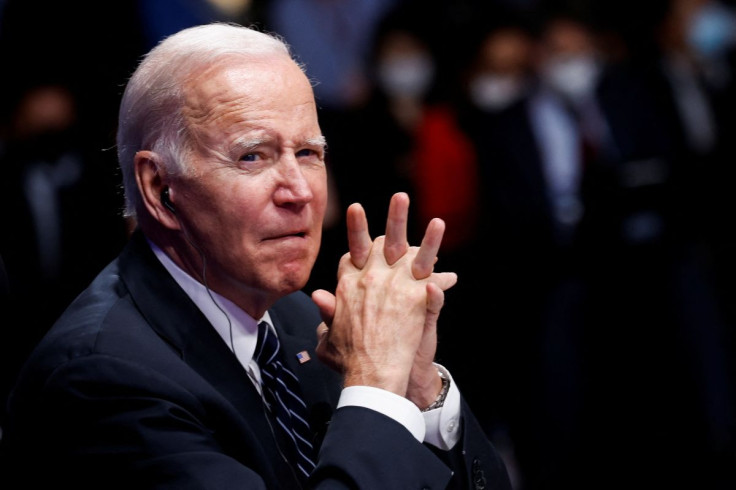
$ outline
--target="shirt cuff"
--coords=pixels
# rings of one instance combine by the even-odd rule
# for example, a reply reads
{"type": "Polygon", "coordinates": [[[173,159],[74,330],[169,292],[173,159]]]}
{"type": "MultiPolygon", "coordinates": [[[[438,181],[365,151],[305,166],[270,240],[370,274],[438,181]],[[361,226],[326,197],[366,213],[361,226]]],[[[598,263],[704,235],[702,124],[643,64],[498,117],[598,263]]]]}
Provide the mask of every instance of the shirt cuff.
{"type": "Polygon", "coordinates": [[[460,426],[461,412],[460,395],[458,387],[447,370],[443,367],[436,364],[438,369],[442,369],[444,373],[450,380],[450,384],[447,396],[442,407],[424,412],[423,413],[426,433],[425,437],[425,441],[443,450],[450,450],[457,444],[461,436],[460,426]]]}
{"type": "Polygon", "coordinates": [[[407,399],[389,391],[369,386],[351,386],[343,389],[341,393],[337,408],[345,406],[356,406],[363,407],[377,411],[393,419],[405,427],[420,442],[424,442],[426,430],[425,426],[426,416],[422,418],[422,413],[415,404],[407,399]]]}

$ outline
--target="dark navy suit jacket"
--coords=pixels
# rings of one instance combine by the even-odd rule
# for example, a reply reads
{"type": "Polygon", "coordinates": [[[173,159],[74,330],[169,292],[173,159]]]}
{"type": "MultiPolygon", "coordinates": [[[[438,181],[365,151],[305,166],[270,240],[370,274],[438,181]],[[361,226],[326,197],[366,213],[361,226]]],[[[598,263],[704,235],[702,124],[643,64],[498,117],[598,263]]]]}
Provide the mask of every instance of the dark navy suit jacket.
{"type": "MultiPolygon", "coordinates": [[[[20,375],[9,402],[9,423],[1,445],[9,476],[25,489],[41,483],[74,488],[271,489],[300,488],[290,467],[281,458],[260,397],[233,353],[155,257],[140,232],[136,232],[120,256],[104,269],[55,324],[31,356],[20,375]]],[[[463,400],[463,439],[453,451],[443,451],[417,441],[406,429],[390,418],[369,409],[348,406],[335,411],[342,379],[320,362],[314,352],[319,311],[307,295],[299,291],[282,299],[269,311],[286,352],[286,359],[300,380],[321,455],[314,476],[314,487],[379,489],[462,488],[510,489],[509,479],[498,453],[491,445],[463,400]],[[307,350],[313,360],[302,364],[296,361],[296,352],[307,350]]]]}

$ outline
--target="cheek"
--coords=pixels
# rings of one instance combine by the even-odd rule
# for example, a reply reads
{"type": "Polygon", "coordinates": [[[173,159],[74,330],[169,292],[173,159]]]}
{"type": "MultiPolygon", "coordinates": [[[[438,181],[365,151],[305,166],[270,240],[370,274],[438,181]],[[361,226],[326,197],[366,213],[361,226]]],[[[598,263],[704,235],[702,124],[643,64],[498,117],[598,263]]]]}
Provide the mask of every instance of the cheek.
{"type": "Polygon", "coordinates": [[[314,178],[311,184],[311,188],[313,193],[313,205],[316,211],[319,213],[320,217],[324,217],[326,211],[328,200],[328,186],[327,179],[323,171],[320,175],[314,178]]]}
{"type": "MultiPolygon", "coordinates": [[[[219,204],[211,209],[211,218],[207,232],[211,239],[218,239],[221,245],[243,253],[243,247],[248,245],[250,237],[254,234],[253,230],[259,227],[259,216],[255,211],[263,208],[256,200],[257,193],[247,192],[242,189],[232,189],[219,193],[217,199],[219,204]]],[[[215,199],[213,196],[208,199],[215,199]]]]}

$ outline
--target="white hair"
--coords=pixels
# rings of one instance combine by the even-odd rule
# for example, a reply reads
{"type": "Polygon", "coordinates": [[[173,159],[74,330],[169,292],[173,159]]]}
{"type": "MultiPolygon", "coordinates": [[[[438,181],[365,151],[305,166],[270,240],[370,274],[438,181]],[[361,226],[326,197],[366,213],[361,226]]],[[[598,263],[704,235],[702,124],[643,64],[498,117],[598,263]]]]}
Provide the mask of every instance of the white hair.
{"type": "Polygon", "coordinates": [[[214,23],[187,28],[165,38],[145,56],[129,80],[122,98],[119,115],[117,135],[117,155],[122,174],[125,197],[125,216],[135,216],[138,208],[142,203],[140,192],[137,186],[134,168],[134,157],[139,150],[149,150],[156,153],[169,174],[186,174],[188,170],[187,158],[189,147],[187,122],[181,111],[184,105],[182,89],[188,78],[225,57],[236,56],[259,59],[276,56],[287,56],[294,60],[288,45],[278,35],[262,32],[250,27],[229,23],[214,23]]]}

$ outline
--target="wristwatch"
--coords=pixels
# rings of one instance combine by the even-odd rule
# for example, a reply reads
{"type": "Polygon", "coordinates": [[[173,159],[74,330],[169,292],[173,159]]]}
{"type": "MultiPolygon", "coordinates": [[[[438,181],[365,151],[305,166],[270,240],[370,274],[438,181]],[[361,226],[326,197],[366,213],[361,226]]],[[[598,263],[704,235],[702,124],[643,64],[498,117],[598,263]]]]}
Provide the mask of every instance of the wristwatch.
{"type": "Polygon", "coordinates": [[[449,376],[445,370],[441,366],[437,366],[438,370],[438,374],[442,381],[442,387],[435,401],[421,411],[426,412],[434,409],[441,408],[444,404],[446,398],[449,391],[450,384],[450,380],[449,376]]]}

